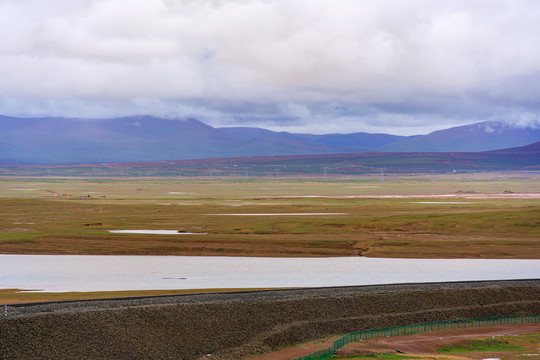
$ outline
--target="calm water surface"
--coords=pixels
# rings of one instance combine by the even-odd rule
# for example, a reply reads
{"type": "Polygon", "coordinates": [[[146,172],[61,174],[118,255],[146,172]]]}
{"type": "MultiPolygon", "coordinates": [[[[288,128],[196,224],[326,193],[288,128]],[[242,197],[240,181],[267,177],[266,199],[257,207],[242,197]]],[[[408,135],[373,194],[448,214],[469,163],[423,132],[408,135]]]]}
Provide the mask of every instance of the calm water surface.
{"type": "Polygon", "coordinates": [[[119,290],[172,289],[236,288],[282,287],[311,287],[447,281],[472,280],[522,279],[540,278],[540,260],[430,259],[394,259],[353,257],[339,258],[265,258],[229,257],[147,256],[24,255],[0,255],[0,289],[11,288],[51,291],[96,291],[119,290]]]}

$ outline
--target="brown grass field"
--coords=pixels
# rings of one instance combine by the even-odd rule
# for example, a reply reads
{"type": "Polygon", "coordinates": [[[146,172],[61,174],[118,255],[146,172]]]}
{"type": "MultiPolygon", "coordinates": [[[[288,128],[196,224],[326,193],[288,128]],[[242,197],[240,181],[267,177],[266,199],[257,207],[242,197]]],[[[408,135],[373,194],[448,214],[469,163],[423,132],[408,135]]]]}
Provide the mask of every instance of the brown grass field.
{"type": "Polygon", "coordinates": [[[326,181],[300,180],[232,180],[126,179],[14,179],[0,178],[0,254],[77,254],[200,255],[313,257],[318,256],[354,256],[418,258],[540,258],[540,180],[528,181],[528,193],[518,192],[524,184],[518,179],[492,181],[479,178],[473,183],[467,178],[449,183],[441,179],[435,181],[418,177],[401,177],[380,182],[376,179],[351,179],[326,181]],[[107,231],[123,229],[162,229],[205,234],[154,235],[132,234],[112,234],[107,231]],[[262,214],[258,216],[227,216],[223,214],[262,214]],[[314,213],[330,213],[330,215],[308,215],[314,213]],[[280,216],[264,214],[285,214],[280,216]]]}
{"type": "Polygon", "coordinates": [[[477,173],[452,175],[415,174],[394,176],[336,177],[323,179],[163,178],[58,178],[0,177],[0,254],[84,254],[305,257],[352,256],[408,258],[487,258],[540,259],[540,177],[534,173],[477,173]],[[155,235],[133,234],[114,234],[107,231],[124,229],[159,229],[201,234],[155,235]],[[252,217],[240,214],[261,214],[252,217]]]}

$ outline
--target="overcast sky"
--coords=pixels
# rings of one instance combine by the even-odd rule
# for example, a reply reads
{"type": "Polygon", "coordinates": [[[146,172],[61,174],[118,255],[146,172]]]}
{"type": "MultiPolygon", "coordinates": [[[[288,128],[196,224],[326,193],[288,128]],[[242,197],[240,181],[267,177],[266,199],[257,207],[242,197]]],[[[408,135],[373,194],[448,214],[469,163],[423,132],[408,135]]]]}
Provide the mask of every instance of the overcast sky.
{"type": "Polygon", "coordinates": [[[254,126],[286,131],[316,133],[383,132],[403,135],[420,134],[447,127],[489,120],[503,120],[519,125],[538,124],[540,111],[540,0],[447,0],[226,0],[0,0],[0,114],[16,116],[61,116],[95,118],[142,114],[173,117],[196,117],[214,126],[254,126]]]}

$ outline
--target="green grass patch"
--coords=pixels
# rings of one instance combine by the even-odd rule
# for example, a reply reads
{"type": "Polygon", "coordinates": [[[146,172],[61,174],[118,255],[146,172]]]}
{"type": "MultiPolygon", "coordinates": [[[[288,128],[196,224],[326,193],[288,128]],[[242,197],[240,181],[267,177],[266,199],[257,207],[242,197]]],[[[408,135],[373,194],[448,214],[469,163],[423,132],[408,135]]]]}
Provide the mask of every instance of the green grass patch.
{"type": "Polygon", "coordinates": [[[526,350],[521,347],[516,345],[511,344],[499,338],[495,338],[493,339],[488,339],[468,340],[461,344],[457,344],[449,346],[444,347],[437,349],[437,352],[446,354],[453,353],[473,352],[504,351],[521,351],[526,350]]]}
{"type": "Polygon", "coordinates": [[[331,359],[373,359],[390,360],[411,359],[420,359],[423,357],[409,356],[394,354],[374,354],[372,355],[353,356],[343,357],[334,357],[331,359]]]}

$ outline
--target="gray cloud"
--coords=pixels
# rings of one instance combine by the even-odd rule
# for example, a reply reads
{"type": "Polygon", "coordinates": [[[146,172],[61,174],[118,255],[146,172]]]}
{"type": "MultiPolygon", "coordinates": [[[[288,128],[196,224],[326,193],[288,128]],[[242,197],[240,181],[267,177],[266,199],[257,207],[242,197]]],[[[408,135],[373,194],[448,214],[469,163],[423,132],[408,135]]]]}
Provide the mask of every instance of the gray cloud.
{"type": "Polygon", "coordinates": [[[540,4],[534,0],[463,0],[447,1],[413,0],[394,1],[342,0],[239,0],[235,1],[109,0],[0,1],[0,77],[0,113],[16,115],[111,116],[144,113],[202,117],[214,125],[264,124],[281,129],[329,132],[367,131],[412,133],[500,117],[518,123],[536,121],[540,99],[540,4]]]}

